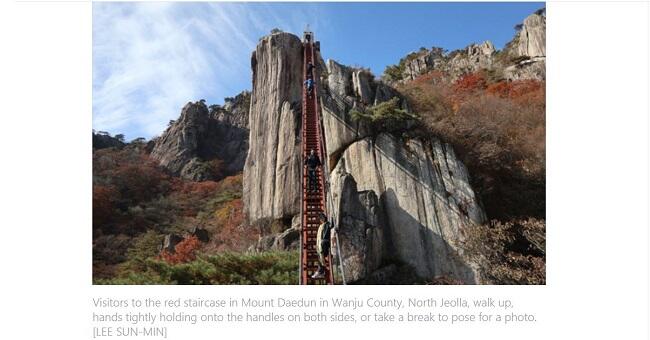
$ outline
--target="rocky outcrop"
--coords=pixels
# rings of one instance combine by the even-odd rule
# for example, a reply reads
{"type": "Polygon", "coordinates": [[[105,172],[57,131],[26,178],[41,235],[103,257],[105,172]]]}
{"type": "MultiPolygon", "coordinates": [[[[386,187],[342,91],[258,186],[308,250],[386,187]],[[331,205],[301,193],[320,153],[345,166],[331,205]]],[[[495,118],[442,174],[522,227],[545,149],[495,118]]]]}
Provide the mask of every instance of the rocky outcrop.
{"type": "Polygon", "coordinates": [[[250,145],[244,168],[243,189],[243,198],[246,214],[250,223],[254,224],[263,219],[277,219],[289,217],[299,213],[300,207],[300,146],[302,71],[302,46],[299,38],[289,33],[277,33],[261,38],[252,56],[253,85],[249,118],[250,138],[250,145]]]}
{"type": "Polygon", "coordinates": [[[545,79],[545,56],[546,28],[545,15],[540,10],[526,18],[521,26],[521,30],[517,33],[515,37],[507,46],[504,50],[505,54],[511,57],[514,63],[506,67],[503,72],[505,78],[510,80],[527,79],[545,79]]]}
{"type": "Polygon", "coordinates": [[[209,110],[203,101],[186,103],[178,120],[172,122],[163,135],[156,139],[151,155],[156,160],[173,174],[187,179],[199,181],[206,180],[217,180],[224,176],[233,174],[242,171],[248,147],[248,114],[250,99],[250,93],[244,92],[234,98],[227,98],[224,106],[212,105],[209,110]]]}
{"type": "Polygon", "coordinates": [[[442,48],[434,47],[431,49],[425,49],[412,53],[399,62],[403,64],[402,79],[405,81],[413,80],[419,76],[434,70],[440,71],[446,73],[453,79],[455,79],[466,73],[473,72],[481,69],[493,67],[496,50],[490,41],[486,41],[480,44],[471,44],[463,49],[458,50],[445,54],[442,48]]]}
{"type": "Polygon", "coordinates": [[[474,72],[483,69],[488,69],[494,67],[494,55],[496,51],[493,45],[490,41],[486,41],[480,44],[472,44],[466,47],[464,51],[460,51],[453,56],[449,61],[447,65],[444,65],[444,70],[450,74],[454,80],[464,74],[474,72]]]}
{"type": "Polygon", "coordinates": [[[405,68],[403,75],[405,79],[411,80],[431,70],[440,68],[441,62],[445,61],[444,60],[443,48],[433,48],[430,50],[424,50],[414,54],[411,54],[411,58],[407,57],[407,61],[405,64],[405,68]]]}
{"type": "Polygon", "coordinates": [[[486,41],[480,44],[471,44],[464,48],[447,53],[442,48],[436,47],[429,49],[424,48],[416,52],[412,52],[401,60],[393,69],[392,75],[385,74],[384,78],[390,81],[410,81],[424,74],[435,70],[443,73],[452,81],[467,73],[474,72],[484,69],[494,73],[501,77],[509,80],[524,79],[530,79],[545,80],[545,31],[546,27],[544,10],[539,10],[529,16],[519,25],[520,29],[502,51],[497,51],[490,41],[486,41]]]}
{"type": "Polygon", "coordinates": [[[251,93],[246,90],[235,97],[230,97],[224,98],[224,105],[211,105],[209,108],[211,117],[225,125],[234,126],[243,129],[248,129],[249,121],[249,111],[250,107],[251,93]]]}
{"type": "Polygon", "coordinates": [[[529,16],[524,20],[520,30],[513,41],[512,46],[513,51],[516,56],[538,57],[542,57],[546,55],[545,45],[546,39],[546,27],[545,16],[540,14],[534,13],[529,16]]]}
{"type": "Polygon", "coordinates": [[[507,67],[503,71],[503,75],[505,79],[512,80],[516,80],[533,79],[544,80],[545,78],[546,65],[545,64],[545,57],[537,57],[533,58],[527,58],[507,67]]]}

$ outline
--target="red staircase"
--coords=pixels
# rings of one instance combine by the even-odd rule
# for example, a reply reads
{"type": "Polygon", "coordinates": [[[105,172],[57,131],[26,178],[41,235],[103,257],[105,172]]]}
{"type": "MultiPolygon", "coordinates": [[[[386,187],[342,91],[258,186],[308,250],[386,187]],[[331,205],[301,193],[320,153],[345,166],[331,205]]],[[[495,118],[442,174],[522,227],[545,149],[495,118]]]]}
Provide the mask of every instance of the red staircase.
{"type": "Polygon", "coordinates": [[[317,192],[308,192],[308,172],[304,160],[308,157],[310,150],[314,149],[323,164],[325,163],[324,152],[325,142],[322,135],[320,117],[318,107],[318,98],[317,69],[313,69],[314,88],[310,99],[304,82],[307,78],[307,66],[310,61],[315,66],[313,33],[305,31],[305,38],[303,42],[303,48],[304,58],[303,62],[302,129],[302,192],[301,196],[302,202],[301,212],[302,216],[301,247],[301,269],[300,284],[333,284],[332,260],[331,255],[326,258],[326,268],[325,277],[320,279],[311,279],[312,274],[317,270],[319,261],[316,249],[316,235],[320,223],[319,216],[322,212],[326,214],[326,196],[324,182],[323,165],[317,169],[317,192]]]}

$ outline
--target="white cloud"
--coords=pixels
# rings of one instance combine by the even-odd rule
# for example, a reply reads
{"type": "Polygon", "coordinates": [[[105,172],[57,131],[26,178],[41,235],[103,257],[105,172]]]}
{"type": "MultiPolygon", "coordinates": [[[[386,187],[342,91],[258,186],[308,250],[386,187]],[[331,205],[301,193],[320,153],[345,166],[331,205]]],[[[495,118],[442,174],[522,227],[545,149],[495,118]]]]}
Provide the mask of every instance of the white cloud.
{"type": "Polygon", "coordinates": [[[185,102],[206,98],[211,103],[250,87],[250,66],[249,59],[260,35],[265,33],[278,22],[263,15],[249,11],[243,4],[203,3],[184,4],[178,3],[100,3],[93,3],[93,128],[114,133],[125,133],[128,139],[141,136],[149,138],[162,132],[169,120],[177,118],[185,102]]]}

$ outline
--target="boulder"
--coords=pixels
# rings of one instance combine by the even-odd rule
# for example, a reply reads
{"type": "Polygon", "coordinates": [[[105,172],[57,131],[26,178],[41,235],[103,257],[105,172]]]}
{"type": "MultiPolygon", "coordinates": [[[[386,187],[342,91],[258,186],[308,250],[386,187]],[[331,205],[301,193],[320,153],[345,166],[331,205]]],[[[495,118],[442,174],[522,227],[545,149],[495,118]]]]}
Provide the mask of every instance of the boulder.
{"type": "Polygon", "coordinates": [[[322,115],[332,119],[323,119],[324,132],[327,141],[326,152],[331,163],[329,167],[331,169],[343,150],[352,143],[375,133],[372,127],[366,123],[353,120],[350,111],[354,109],[360,109],[390,100],[394,97],[398,97],[400,106],[404,109],[409,109],[406,101],[394,88],[382,81],[375,80],[373,75],[365,70],[344,66],[332,60],[328,60],[326,66],[328,73],[327,84],[320,93],[322,115]]]}
{"type": "Polygon", "coordinates": [[[176,234],[171,233],[173,234],[167,234],[165,235],[160,247],[159,248],[160,251],[166,251],[170,253],[175,253],[175,248],[177,244],[184,240],[185,239],[181,236],[176,234]]]}
{"type": "MultiPolygon", "coordinates": [[[[338,178],[336,184],[330,185],[337,202],[332,213],[335,225],[338,229],[340,252],[347,282],[352,282],[360,280],[379,267],[387,253],[385,247],[384,233],[386,222],[383,210],[379,205],[379,200],[373,191],[358,192],[353,176],[347,175],[338,178]]],[[[338,257],[338,253],[333,254],[338,257]]]]}
{"type": "Polygon", "coordinates": [[[300,231],[299,229],[290,228],[281,233],[276,236],[273,244],[272,249],[277,250],[292,250],[299,249],[299,245],[300,231]]]}
{"type": "Polygon", "coordinates": [[[496,52],[496,50],[493,45],[490,41],[486,41],[481,44],[472,44],[467,47],[467,56],[471,58],[471,57],[490,56],[494,53],[496,52]]]}
{"type": "Polygon", "coordinates": [[[268,251],[272,249],[275,242],[276,235],[268,235],[260,237],[255,247],[255,251],[258,252],[268,251]]]}
{"type": "Polygon", "coordinates": [[[299,249],[300,229],[300,219],[298,214],[293,219],[292,226],[282,232],[263,236],[259,238],[257,244],[250,250],[260,252],[265,251],[278,250],[282,251],[299,249]]]}
{"type": "Polygon", "coordinates": [[[210,240],[208,231],[206,229],[198,227],[193,227],[190,232],[190,235],[195,237],[200,241],[204,243],[206,243],[210,240]]]}
{"type": "Polygon", "coordinates": [[[497,66],[494,61],[494,54],[496,50],[490,41],[486,41],[480,44],[470,44],[464,49],[453,55],[444,67],[445,70],[449,73],[453,80],[458,78],[465,74],[475,72],[484,69],[493,69],[497,66]]]}
{"type": "Polygon", "coordinates": [[[367,278],[368,282],[374,282],[381,283],[388,282],[395,274],[397,270],[397,266],[393,264],[390,264],[375,271],[369,274],[367,278]]]}

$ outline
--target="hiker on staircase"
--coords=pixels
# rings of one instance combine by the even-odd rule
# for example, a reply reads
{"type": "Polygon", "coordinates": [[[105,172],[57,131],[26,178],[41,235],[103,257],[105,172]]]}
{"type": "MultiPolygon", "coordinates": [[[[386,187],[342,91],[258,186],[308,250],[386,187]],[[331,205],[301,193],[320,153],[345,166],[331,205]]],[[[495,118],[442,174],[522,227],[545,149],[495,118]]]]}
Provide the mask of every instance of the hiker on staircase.
{"type": "Polygon", "coordinates": [[[331,223],[327,219],[325,214],[321,213],[319,216],[320,224],[317,233],[316,248],[319,258],[319,265],[317,270],[312,276],[313,279],[325,278],[325,259],[329,256],[330,252],[330,247],[331,243],[330,239],[332,228],[336,232],[336,228],[333,228],[331,223]]]}
{"type": "Polygon", "coordinates": [[[308,78],[313,78],[313,72],[314,66],[312,62],[308,62],[307,67],[307,74],[308,78]]]}
{"type": "Polygon", "coordinates": [[[316,172],[317,168],[321,166],[322,164],[318,156],[312,148],[309,155],[306,160],[305,158],[305,163],[308,169],[308,192],[317,192],[317,179],[316,172]]]}
{"type": "Polygon", "coordinates": [[[314,84],[313,78],[309,77],[308,78],[304,83],[307,89],[309,98],[313,97],[312,96],[312,95],[314,84]]]}

